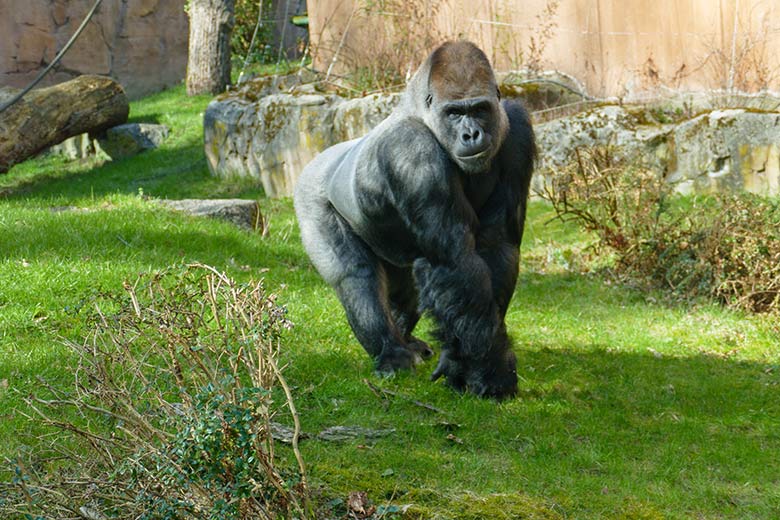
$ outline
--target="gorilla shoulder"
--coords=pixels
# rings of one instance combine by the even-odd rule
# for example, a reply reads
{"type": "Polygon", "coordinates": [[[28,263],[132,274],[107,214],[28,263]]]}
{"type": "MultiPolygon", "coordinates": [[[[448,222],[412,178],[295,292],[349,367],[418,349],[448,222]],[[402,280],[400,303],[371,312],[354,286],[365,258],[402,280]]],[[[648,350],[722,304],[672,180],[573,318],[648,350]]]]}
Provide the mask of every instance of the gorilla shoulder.
{"type": "MultiPolygon", "coordinates": [[[[437,176],[452,168],[447,168],[448,154],[433,132],[421,118],[414,116],[397,118],[375,135],[370,135],[367,143],[369,155],[365,159],[378,161],[378,168],[371,171],[387,177],[391,183],[395,177],[400,181],[413,183],[423,175],[427,177],[426,182],[431,182],[437,176]]],[[[403,189],[406,193],[411,186],[406,185],[403,189]]]]}

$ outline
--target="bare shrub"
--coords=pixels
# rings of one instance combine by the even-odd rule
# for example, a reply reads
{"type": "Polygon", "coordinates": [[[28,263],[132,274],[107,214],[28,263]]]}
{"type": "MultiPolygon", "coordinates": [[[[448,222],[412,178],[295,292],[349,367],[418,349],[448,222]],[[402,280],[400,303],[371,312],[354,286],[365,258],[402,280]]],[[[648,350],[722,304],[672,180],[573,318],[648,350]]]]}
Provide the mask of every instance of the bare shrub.
{"type": "Polygon", "coordinates": [[[361,0],[364,16],[374,20],[372,24],[378,31],[367,40],[367,45],[359,55],[355,53],[357,59],[352,68],[363,74],[368,74],[367,81],[379,88],[386,88],[401,84],[416,70],[420,63],[431,50],[444,39],[435,21],[443,0],[433,0],[426,2],[409,2],[405,0],[361,0]]]}
{"type": "Polygon", "coordinates": [[[542,11],[535,16],[531,31],[526,40],[521,39],[521,32],[518,27],[505,21],[511,20],[512,10],[505,14],[500,12],[497,6],[493,6],[493,30],[494,52],[493,61],[497,62],[497,58],[501,58],[513,69],[518,70],[523,69],[531,75],[538,75],[543,69],[543,60],[547,45],[554,35],[558,26],[557,15],[561,0],[547,0],[542,11]]]}
{"type": "Polygon", "coordinates": [[[577,150],[574,161],[553,175],[542,196],[551,202],[559,219],[576,222],[599,237],[599,245],[617,254],[616,270],[644,283],[666,288],[685,298],[710,297],[734,307],[756,312],[780,312],[780,201],[745,193],[726,193],[688,198],[674,195],[671,187],[652,171],[617,160],[609,147],[577,150]]]}
{"type": "Polygon", "coordinates": [[[343,72],[349,72],[351,82],[362,90],[391,90],[401,88],[410,74],[414,72],[421,62],[434,47],[446,38],[435,21],[444,0],[430,0],[426,2],[410,2],[403,0],[357,0],[342,34],[333,38],[318,39],[320,45],[312,52],[331,57],[328,76],[333,69],[343,72]],[[360,25],[362,36],[353,40],[346,37],[351,28],[360,25]]]}
{"type": "Polygon", "coordinates": [[[52,456],[16,460],[15,494],[3,506],[7,514],[44,514],[46,518],[193,519],[305,518],[309,516],[305,468],[296,444],[300,428],[290,392],[278,362],[280,333],[291,326],[272,295],[266,293],[261,283],[240,284],[206,265],[191,265],[184,269],[143,276],[133,284],[125,284],[125,294],[107,294],[98,298],[89,317],[90,331],[82,343],[67,342],[78,360],[74,369],[75,387],[67,392],[42,382],[50,395],[26,400],[33,417],[56,430],[56,442],[47,443],[48,435],[37,440],[38,445],[51,445],[52,456]],[[271,434],[271,419],[286,409],[295,428],[292,448],[298,467],[280,461],[271,434]]]}
{"type": "Polygon", "coordinates": [[[746,21],[737,17],[730,45],[726,46],[713,42],[706,44],[708,51],[696,69],[703,69],[712,77],[716,87],[731,92],[750,92],[765,91],[775,84],[780,75],[780,71],[775,58],[768,47],[774,32],[767,13],[759,22],[760,26],[756,31],[752,25],[752,12],[746,21]]]}
{"type": "Polygon", "coordinates": [[[541,196],[551,202],[559,219],[566,221],[575,221],[587,230],[597,234],[602,245],[620,252],[629,253],[632,247],[649,233],[648,227],[657,228],[660,224],[660,214],[653,208],[662,206],[665,198],[669,196],[669,191],[655,173],[647,169],[627,166],[615,156],[614,151],[608,147],[577,148],[571,162],[552,176],[541,196]]]}

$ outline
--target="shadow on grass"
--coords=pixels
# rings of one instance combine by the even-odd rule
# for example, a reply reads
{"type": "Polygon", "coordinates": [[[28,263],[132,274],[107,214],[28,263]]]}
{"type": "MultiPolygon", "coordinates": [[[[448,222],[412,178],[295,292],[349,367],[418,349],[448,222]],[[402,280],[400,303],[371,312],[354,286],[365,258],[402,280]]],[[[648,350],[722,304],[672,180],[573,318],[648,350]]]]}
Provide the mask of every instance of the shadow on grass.
{"type": "Polygon", "coordinates": [[[339,445],[312,440],[303,450],[315,469],[339,490],[362,489],[374,497],[393,497],[394,504],[416,503],[425,518],[446,511],[450,518],[526,518],[530,501],[557,518],[775,518],[780,509],[780,459],[780,378],[777,365],[754,362],[738,362],[702,355],[674,358],[614,351],[603,345],[575,344],[553,349],[516,348],[521,389],[517,398],[500,404],[456,394],[439,384],[426,381],[434,362],[420,367],[416,373],[384,381],[370,375],[369,364],[359,361],[360,373],[355,374],[355,361],[329,353],[310,353],[296,358],[290,373],[291,382],[309,390],[298,394],[296,402],[306,427],[314,432],[333,425],[356,425],[373,428],[397,428],[393,437],[369,443],[371,449],[361,448],[365,440],[339,445]],[[442,408],[446,414],[436,414],[405,399],[380,399],[360,380],[367,376],[374,384],[442,408]],[[488,510],[489,495],[508,493],[501,515],[488,510]],[[421,500],[419,490],[427,490],[429,495],[421,500]]]}
{"type": "Polygon", "coordinates": [[[164,119],[163,114],[153,112],[144,114],[136,115],[131,114],[128,119],[127,123],[143,123],[160,124],[164,119]]]}
{"type": "Polygon", "coordinates": [[[46,200],[54,197],[74,200],[98,197],[118,193],[133,194],[146,185],[151,193],[158,186],[172,187],[183,193],[197,189],[197,184],[209,177],[202,149],[193,145],[176,148],[166,148],[145,152],[129,160],[109,161],[102,163],[93,158],[76,161],[65,161],[56,157],[45,157],[14,167],[5,180],[5,195],[7,199],[46,200]]]}
{"type": "MultiPolygon", "coordinates": [[[[116,194],[136,194],[141,190],[148,195],[163,198],[215,198],[223,196],[255,198],[263,193],[257,181],[245,180],[228,181],[212,176],[208,168],[201,143],[188,144],[165,144],[158,149],[145,152],[130,158],[113,161],[100,162],[93,158],[80,161],[67,161],[57,157],[41,157],[14,167],[4,179],[0,177],[0,198],[34,200],[46,200],[54,198],[69,200],[96,198],[116,194]]],[[[148,115],[141,118],[147,121],[148,115]]]]}
{"type": "Polygon", "coordinates": [[[459,394],[428,379],[436,364],[435,357],[412,372],[381,380],[373,374],[372,364],[350,332],[335,297],[326,292],[327,304],[313,312],[290,305],[296,326],[289,344],[289,381],[298,388],[296,403],[307,431],[314,433],[335,425],[397,429],[393,436],[375,441],[360,439],[342,444],[308,440],[303,452],[318,475],[343,494],[359,488],[375,499],[389,498],[396,504],[414,503],[420,517],[482,518],[780,518],[780,364],[766,336],[747,341],[738,354],[718,355],[721,331],[701,323],[720,322],[726,329],[748,327],[748,320],[716,307],[663,306],[645,301],[647,294],[605,284],[589,275],[523,275],[509,313],[508,325],[518,359],[519,395],[503,404],[459,394]],[[376,395],[362,379],[407,398],[376,395]],[[445,411],[439,414],[415,404],[414,399],[445,411]],[[659,344],[659,329],[672,338],[668,344],[659,344]],[[680,325],[681,318],[690,321],[691,331],[680,325]],[[537,506],[548,516],[528,513],[537,506]],[[501,503],[494,512],[488,504],[501,503]]]}

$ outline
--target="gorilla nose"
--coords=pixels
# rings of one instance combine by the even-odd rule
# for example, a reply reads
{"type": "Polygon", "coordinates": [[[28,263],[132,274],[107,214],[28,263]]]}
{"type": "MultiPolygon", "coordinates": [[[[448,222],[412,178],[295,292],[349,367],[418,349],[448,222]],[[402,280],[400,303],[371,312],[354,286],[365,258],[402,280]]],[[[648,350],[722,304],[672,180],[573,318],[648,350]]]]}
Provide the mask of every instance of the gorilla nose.
{"type": "Polygon", "coordinates": [[[471,130],[468,130],[462,133],[461,137],[462,141],[465,145],[474,145],[481,141],[481,137],[482,137],[481,133],[479,129],[475,129],[471,130]]]}
{"type": "Polygon", "coordinates": [[[487,142],[484,134],[479,128],[475,128],[471,129],[462,130],[460,137],[460,149],[457,155],[464,157],[480,154],[487,148],[487,142]]]}
{"type": "Polygon", "coordinates": [[[461,137],[464,143],[469,143],[477,141],[481,136],[479,129],[475,128],[476,129],[464,131],[461,137]]]}

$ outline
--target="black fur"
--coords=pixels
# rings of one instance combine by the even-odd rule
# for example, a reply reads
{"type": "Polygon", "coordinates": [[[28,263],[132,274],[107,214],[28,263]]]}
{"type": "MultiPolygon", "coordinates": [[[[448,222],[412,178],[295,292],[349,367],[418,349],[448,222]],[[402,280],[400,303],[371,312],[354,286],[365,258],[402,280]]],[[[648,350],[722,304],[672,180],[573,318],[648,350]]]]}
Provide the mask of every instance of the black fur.
{"type": "MultiPolygon", "coordinates": [[[[443,377],[454,389],[499,398],[516,393],[517,375],[504,319],[517,279],[519,254],[529,186],[536,152],[532,128],[525,110],[518,103],[498,101],[492,71],[480,97],[450,99],[429,90],[430,57],[411,81],[399,109],[366,137],[334,146],[318,156],[303,172],[296,188],[295,204],[304,244],[316,268],[336,290],[355,335],[383,373],[408,368],[433,353],[425,343],[411,335],[422,310],[430,312],[439,325],[437,336],[443,349],[432,379],[443,377]]],[[[468,96],[476,90],[469,84],[468,96]]]]}

